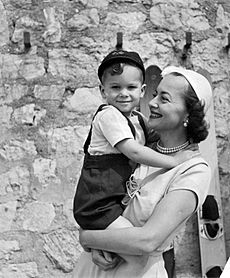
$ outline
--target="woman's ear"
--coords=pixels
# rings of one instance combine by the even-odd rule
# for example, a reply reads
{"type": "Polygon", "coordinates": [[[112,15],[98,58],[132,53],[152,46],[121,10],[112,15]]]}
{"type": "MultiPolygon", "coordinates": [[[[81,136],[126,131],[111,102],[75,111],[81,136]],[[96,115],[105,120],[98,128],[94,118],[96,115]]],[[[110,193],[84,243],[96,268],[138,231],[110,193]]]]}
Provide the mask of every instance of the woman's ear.
{"type": "Polygon", "coordinates": [[[140,97],[143,98],[145,94],[146,86],[146,84],[143,84],[141,87],[141,93],[140,97]]]}
{"type": "Polygon", "coordinates": [[[105,92],[104,85],[100,84],[99,87],[102,98],[105,99],[106,97],[105,92]]]}
{"type": "Polygon", "coordinates": [[[183,125],[186,129],[189,123],[189,114],[187,114],[184,119],[183,121],[183,125]]]}

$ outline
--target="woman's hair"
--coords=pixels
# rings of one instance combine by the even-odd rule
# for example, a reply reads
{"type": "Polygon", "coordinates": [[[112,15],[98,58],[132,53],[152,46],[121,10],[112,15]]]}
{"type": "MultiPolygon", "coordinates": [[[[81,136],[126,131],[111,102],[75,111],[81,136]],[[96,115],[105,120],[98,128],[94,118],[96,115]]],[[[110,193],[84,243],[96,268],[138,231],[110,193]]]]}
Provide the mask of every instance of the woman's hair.
{"type": "Polygon", "coordinates": [[[188,136],[192,141],[194,143],[199,143],[207,138],[208,134],[208,130],[209,126],[205,119],[204,105],[198,98],[195,92],[189,83],[188,82],[188,87],[186,92],[185,93],[185,102],[189,116],[188,117],[188,121],[187,132],[188,136]]]}
{"type": "MultiPolygon", "coordinates": [[[[191,85],[187,82],[188,84],[187,89],[184,94],[186,107],[189,115],[188,118],[187,133],[190,140],[194,143],[199,143],[207,138],[208,134],[208,130],[209,126],[205,119],[204,104],[198,98],[194,90],[191,85]]],[[[177,76],[184,76],[179,73],[173,72],[172,75],[177,76]]]]}

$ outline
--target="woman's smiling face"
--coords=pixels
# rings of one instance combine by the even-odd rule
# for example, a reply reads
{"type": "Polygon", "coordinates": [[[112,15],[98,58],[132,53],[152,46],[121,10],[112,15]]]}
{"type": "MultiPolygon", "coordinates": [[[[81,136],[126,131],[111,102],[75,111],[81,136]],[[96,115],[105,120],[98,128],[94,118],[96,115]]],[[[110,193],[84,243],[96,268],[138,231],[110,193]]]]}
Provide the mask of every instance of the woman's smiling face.
{"type": "Polygon", "coordinates": [[[187,89],[188,84],[185,78],[181,76],[176,76],[169,74],[164,77],[161,81],[155,93],[154,92],[154,97],[149,103],[150,112],[149,123],[150,127],[154,129],[159,133],[164,132],[184,132],[183,122],[187,117],[188,115],[185,104],[184,95],[187,89]]]}

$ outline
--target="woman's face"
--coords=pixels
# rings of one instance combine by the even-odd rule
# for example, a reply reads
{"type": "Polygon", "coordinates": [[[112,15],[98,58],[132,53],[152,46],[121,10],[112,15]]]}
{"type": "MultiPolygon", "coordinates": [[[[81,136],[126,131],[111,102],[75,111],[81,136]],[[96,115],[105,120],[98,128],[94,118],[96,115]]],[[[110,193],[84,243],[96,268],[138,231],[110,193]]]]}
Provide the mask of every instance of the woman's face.
{"type": "Polygon", "coordinates": [[[155,93],[154,92],[154,97],[149,103],[150,112],[149,123],[150,127],[156,130],[159,134],[163,132],[174,133],[181,132],[185,133],[185,129],[183,125],[183,121],[187,118],[188,114],[185,105],[184,94],[187,88],[188,84],[185,78],[181,76],[175,76],[170,74],[165,76],[161,81],[155,93]]]}

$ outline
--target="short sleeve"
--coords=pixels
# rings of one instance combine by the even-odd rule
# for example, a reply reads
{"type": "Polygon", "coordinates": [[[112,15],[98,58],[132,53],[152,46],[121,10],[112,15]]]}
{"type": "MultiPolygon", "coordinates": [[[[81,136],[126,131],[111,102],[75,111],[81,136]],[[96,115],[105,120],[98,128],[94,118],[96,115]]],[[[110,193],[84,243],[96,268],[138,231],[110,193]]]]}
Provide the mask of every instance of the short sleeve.
{"type": "Polygon", "coordinates": [[[211,171],[209,166],[205,163],[199,163],[197,164],[192,166],[179,174],[181,175],[177,175],[175,179],[169,187],[169,188],[168,192],[176,190],[181,190],[181,189],[193,191],[197,197],[198,203],[197,202],[197,207],[201,205],[204,201],[208,193],[209,188],[211,179],[211,171]]]}
{"type": "Polygon", "coordinates": [[[111,106],[107,106],[98,116],[97,120],[98,124],[99,129],[100,128],[101,132],[109,143],[114,147],[115,145],[125,139],[134,138],[134,137],[128,124],[128,122],[124,115],[115,108],[111,106]]]}

